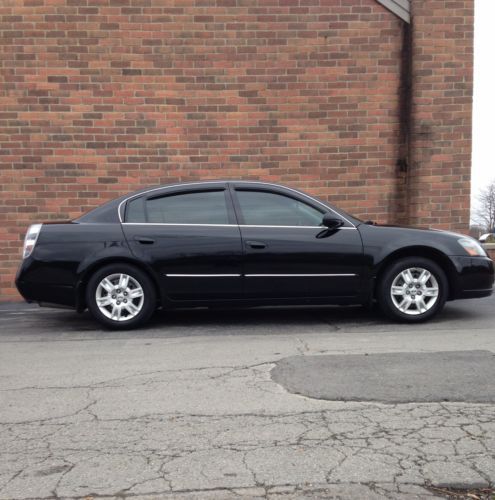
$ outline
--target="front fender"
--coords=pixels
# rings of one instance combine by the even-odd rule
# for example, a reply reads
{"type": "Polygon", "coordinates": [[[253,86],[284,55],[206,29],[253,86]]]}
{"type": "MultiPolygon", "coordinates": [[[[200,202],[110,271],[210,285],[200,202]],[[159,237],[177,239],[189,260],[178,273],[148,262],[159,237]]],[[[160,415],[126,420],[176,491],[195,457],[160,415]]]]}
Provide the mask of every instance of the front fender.
{"type": "Polygon", "coordinates": [[[462,250],[451,233],[420,229],[382,226],[373,226],[361,225],[359,228],[363,240],[364,248],[371,269],[376,273],[395,255],[399,255],[403,253],[411,256],[415,251],[419,255],[423,255],[428,252],[434,255],[440,256],[452,262],[449,256],[462,255],[462,250]]]}
{"type": "Polygon", "coordinates": [[[408,228],[369,226],[365,227],[360,226],[366,255],[368,260],[370,272],[370,279],[376,282],[382,270],[394,261],[403,257],[420,256],[433,260],[444,269],[449,283],[449,299],[455,298],[459,293],[461,287],[460,278],[467,264],[472,264],[469,256],[459,256],[462,250],[453,234],[445,232],[408,228]]]}

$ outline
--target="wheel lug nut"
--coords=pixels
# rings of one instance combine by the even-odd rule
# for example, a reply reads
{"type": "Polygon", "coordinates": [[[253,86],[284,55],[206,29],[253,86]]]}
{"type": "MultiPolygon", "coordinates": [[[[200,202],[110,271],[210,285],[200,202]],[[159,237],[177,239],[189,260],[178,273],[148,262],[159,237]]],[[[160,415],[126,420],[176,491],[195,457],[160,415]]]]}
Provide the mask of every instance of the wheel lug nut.
{"type": "Polygon", "coordinates": [[[116,304],[119,305],[120,305],[120,301],[117,301],[116,304]]]}
{"type": "Polygon", "coordinates": [[[124,296],[128,296],[128,293],[126,292],[124,292],[124,296]]]}
{"type": "Polygon", "coordinates": [[[125,303],[127,303],[127,300],[125,299],[122,301],[125,303]]]}
{"type": "Polygon", "coordinates": [[[116,299],[116,295],[112,295],[112,299],[116,299]]]}

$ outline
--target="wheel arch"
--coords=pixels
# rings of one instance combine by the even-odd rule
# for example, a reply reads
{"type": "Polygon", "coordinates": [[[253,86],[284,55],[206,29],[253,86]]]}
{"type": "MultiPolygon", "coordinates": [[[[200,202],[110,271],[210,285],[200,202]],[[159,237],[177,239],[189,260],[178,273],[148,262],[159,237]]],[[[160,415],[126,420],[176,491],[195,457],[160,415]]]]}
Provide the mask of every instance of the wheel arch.
{"type": "Polygon", "coordinates": [[[455,297],[458,286],[457,271],[454,265],[447,255],[440,250],[433,247],[418,245],[398,249],[387,255],[378,265],[375,270],[375,281],[373,289],[373,296],[375,299],[377,286],[385,270],[394,262],[400,259],[408,257],[423,257],[431,260],[441,267],[447,278],[449,290],[449,294],[447,300],[451,300],[455,297]]]}
{"type": "Polygon", "coordinates": [[[76,287],[76,309],[78,312],[82,312],[87,308],[86,299],[86,289],[90,276],[106,265],[122,263],[132,265],[145,273],[149,277],[155,288],[157,298],[159,303],[158,305],[163,305],[164,301],[164,297],[163,292],[153,272],[143,263],[131,257],[121,256],[116,257],[112,256],[107,256],[109,257],[102,258],[88,265],[80,275],[76,287]]]}

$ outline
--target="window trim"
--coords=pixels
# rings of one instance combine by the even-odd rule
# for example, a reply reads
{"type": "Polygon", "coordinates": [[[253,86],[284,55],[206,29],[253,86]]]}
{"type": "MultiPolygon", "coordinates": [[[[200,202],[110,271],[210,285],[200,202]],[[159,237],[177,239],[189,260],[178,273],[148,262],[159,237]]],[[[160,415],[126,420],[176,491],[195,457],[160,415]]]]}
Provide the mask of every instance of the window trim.
{"type": "MultiPolygon", "coordinates": [[[[284,193],[288,192],[306,200],[310,200],[311,204],[319,206],[343,219],[348,226],[344,226],[338,229],[352,229],[356,230],[357,226],[337,210],[317,199],[305,193],[289,187],[272,183],[259,181],[233,181],[211,180],[209,181],[190,182],[157,187],[148,189],[138,193],[132,194],[127,197],[120,202],[117,208],[118,219],[121,224],[128,224],[125,221],[125,208],[128,202],[134,199],[152,192],[163,191],[165,192],[171,189],[175,191],[179,191],[183,188],[187,189],[196,188],[200,190],[206,186],[210,185],[214,185],[230,191],[231,196],[231,204],[236,195],[232,194],[236,185],[242,188],[244,183],[248,187],[254,187],[284,193]],[[123,215],[122,207],[124,207],[124,218],[123,215]]],[[[236,219],[235,206],[231,205],[230,207],[236,219]]],[[[233,223],[228,225],[238,225],[237,220],[233,223]]],[[[287,226],[271,226],[274,227],[289,227],[287,226]]]]}
{"type": "Polygon", "coordinates": [[[216,180],[209,181],[204,181],[180,183],[154,187],[142,190],[133,194],[131,193],[120,202],[117,207],[117,215],[121,224],[127,223],[126,220],[126,211],[128,202],[140,197],[147,197],[148,193],[153,193],[161,191],[167,193],[169,189],[173,192],[179,192],[183,190],[200,190],[204,188],[208,188],[209,185],[215,186],[221,189],[228,189],[226,181],[216,180]]]}
{"type": "Polygon", "coordinates": [[[124,221],[122,224],[144,225],[142,224],[153,225],[190,226],[225,226],[236,225],[235,215],[230,194],[226,186],[210,187],[200,187],[192,188],[188,186],[183,190],[175,190],[171,192],[155,193],[147,195],[144,193],[131,199],[126,200],[126,203],[124,213],[124,221]],[[209,192],[223,192],[224,196],[227,218],[227,223],[210,224],[208,223],[191,223],[175,222],[167,223],[149,222],[149,217],[147,205],[148,201],[175,196],[199,193],[206,193],[209,192]],[[128,209],[130,202],[142,198],[144,214],[146,221],[144,222],[128,222],[128,209]]]}
{"type": "MultiPolygon", "coordinates": [[[[242,225],[234,223],[232,224],[214,224],[192,223],[156,223],[134,222],[122,222],[121,225],[137,225],[170,226],[175,226],[208,227],[221,227],[254,228],[261,228],[284,229],[312,229],[325,230],[324,226],[292,226],[270,225],[242,225]]],[[[344,226],[337,229],[340,230],[356,230],[355,227],[344,226]]]]}

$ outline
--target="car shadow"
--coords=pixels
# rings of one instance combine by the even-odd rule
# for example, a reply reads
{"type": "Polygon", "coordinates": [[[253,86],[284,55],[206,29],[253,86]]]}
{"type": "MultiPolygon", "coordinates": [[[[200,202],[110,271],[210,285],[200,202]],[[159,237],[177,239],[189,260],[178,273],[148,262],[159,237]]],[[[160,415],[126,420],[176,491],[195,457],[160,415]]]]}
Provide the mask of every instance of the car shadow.
{"type": "Polygon", "coordinates": [[[382,314],[378,307],[368,308],[360,306],[299,306],[266,308],[220,309],[190,309],[167,311],[159,310],[146,325],[138,329],[129,331],[112,331],[103,329],[86,310],[82,315],[69,310],[37,309],[30,305],[29,314],[11,312],[13,329],[9,328],[10,320],[4,319],[1,326],[7,331],[24,332],[28,335],[45,334],[49,333],[66,338],[65,334],[83,333],[92,338],[139,337],[177,337],[253,335],[321,334],[345,334],[351,332],[375,331],[392,332],[427,330],[465,329],[480,319],[480,313],[473,306],[472,301],[460,301],[447,304],[443,312],[436,318],[426,323],[415,325],[397,323],[390,320],[382,314]]]}

